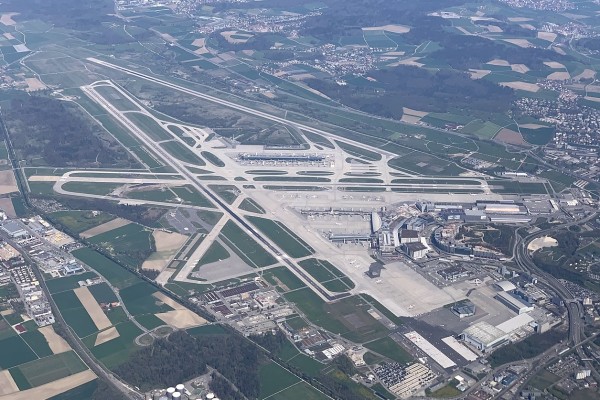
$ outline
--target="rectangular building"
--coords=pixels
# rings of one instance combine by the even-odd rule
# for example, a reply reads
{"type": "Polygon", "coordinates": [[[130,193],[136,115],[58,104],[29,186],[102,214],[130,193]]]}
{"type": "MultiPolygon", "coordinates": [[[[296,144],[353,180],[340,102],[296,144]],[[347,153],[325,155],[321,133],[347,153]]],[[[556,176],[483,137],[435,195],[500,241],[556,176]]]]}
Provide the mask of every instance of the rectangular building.
{"type": "Polygon", "coordinates": [[[533,306],[520,300],[514,296],[506,292],[500,292],[494,297],[498,300],[512,310],[520,314],[527,313],[533,310],[534,308],[533,306]]]}

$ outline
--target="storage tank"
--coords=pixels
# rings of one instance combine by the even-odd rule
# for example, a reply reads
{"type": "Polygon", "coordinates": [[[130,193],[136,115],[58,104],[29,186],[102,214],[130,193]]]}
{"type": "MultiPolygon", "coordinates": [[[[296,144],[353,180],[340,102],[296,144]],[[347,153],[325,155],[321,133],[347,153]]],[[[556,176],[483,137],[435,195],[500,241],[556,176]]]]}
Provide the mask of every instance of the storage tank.
{"type": "Polygon", "coordinates": [[[186,387],[182,384],[179,384],[175,386],[176,390],[176,391],[181,393],[184,392],[185,388],[186,387]]]}
{"type": "Polygon", "coordinates": [[[172,399],[175,392],[176,391],[174,387],[171,387],[167,388],[167,397],[170,399],[172,399]]]}
{"type": "Polygon", "coordinates": [[[215,394],[211,392],[212,393],[208,393],[206,396],[206,399],[209,400],[214,400],[215,396],[215,394]]]}
{"type": "Polygon", "coordinates": [[[174,400],[180,400],[181,398],[181,393],[176,391],[176,392],[173,393],[172,398],[174,400]]]}

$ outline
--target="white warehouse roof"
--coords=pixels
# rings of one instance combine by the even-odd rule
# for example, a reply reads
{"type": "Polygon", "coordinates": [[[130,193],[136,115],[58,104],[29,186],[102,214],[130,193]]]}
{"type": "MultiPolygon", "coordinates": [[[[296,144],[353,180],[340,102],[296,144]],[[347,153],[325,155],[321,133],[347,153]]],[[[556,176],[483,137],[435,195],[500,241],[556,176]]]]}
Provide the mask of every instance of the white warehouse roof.
{"type": "Polygon", "coordinates": [[[483,344],[487,347],[502,339],[506,337],[506,333],[494,326],[486,322],[480,322],[470,326],[463,331],[463,334],[477,340],[478,341],[483,344]]]}
{"type": "Polygon", "coordinates": [[[497,328],[506,333],[509,334],[529,324],[535,320],[528,314],[520,314],[496,326],[497,328]]]}
{"type": "Polygon", "coordinates": [[[496,285],[498,288],[499,289],[506,292],[507,291],[515,290],[516,288],[516,287],[512,282],[508,281],[500,281],[502,282],[497,282],[496,285]]]}

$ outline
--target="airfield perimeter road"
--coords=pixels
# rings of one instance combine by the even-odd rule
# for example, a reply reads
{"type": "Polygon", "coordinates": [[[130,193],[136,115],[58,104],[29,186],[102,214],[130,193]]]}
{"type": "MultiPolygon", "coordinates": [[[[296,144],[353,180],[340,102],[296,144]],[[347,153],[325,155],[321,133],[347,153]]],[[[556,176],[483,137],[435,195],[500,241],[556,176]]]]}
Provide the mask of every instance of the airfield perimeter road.
{"type": "Polygon", "coordinates": [[[93,88],[89,87],[81,87],[85,94],[107,110],[118,122],[131,131],[144,146],[177,171],[182,176],[187,179],[189,183],[201,192],[207,195],[218,207],[232,218],[232,220],[241,226],[248,234],[256,239],[280,260],[285,263],[296,276],[316,291],[318,295],[326,301],[331,301],[350,296],[350,293],[333,294],[322,287],[319,283],[315,281],[273,242],[264,236],[248,222],[238,214],[216,194],[206,186],[202,184],[198,178],[186,168],[182,162],[177,159],[149,138],[147,134],[140,129],[129,120],[108,101],[98,94],[93,88]]]}

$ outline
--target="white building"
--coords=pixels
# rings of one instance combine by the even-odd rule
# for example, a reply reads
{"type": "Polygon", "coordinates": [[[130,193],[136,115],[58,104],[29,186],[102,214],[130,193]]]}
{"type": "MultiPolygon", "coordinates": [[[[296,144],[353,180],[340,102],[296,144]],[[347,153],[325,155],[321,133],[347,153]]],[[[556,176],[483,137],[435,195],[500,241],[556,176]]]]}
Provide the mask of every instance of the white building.
{"type": "Polygon", "coordinates": [[[486,322],[479,322],[466,328],[461,335],[461,339],[470,344],[480,351],[485,352],[496,347],[508,342],[508,336],[505,332],[486,322]]]}

